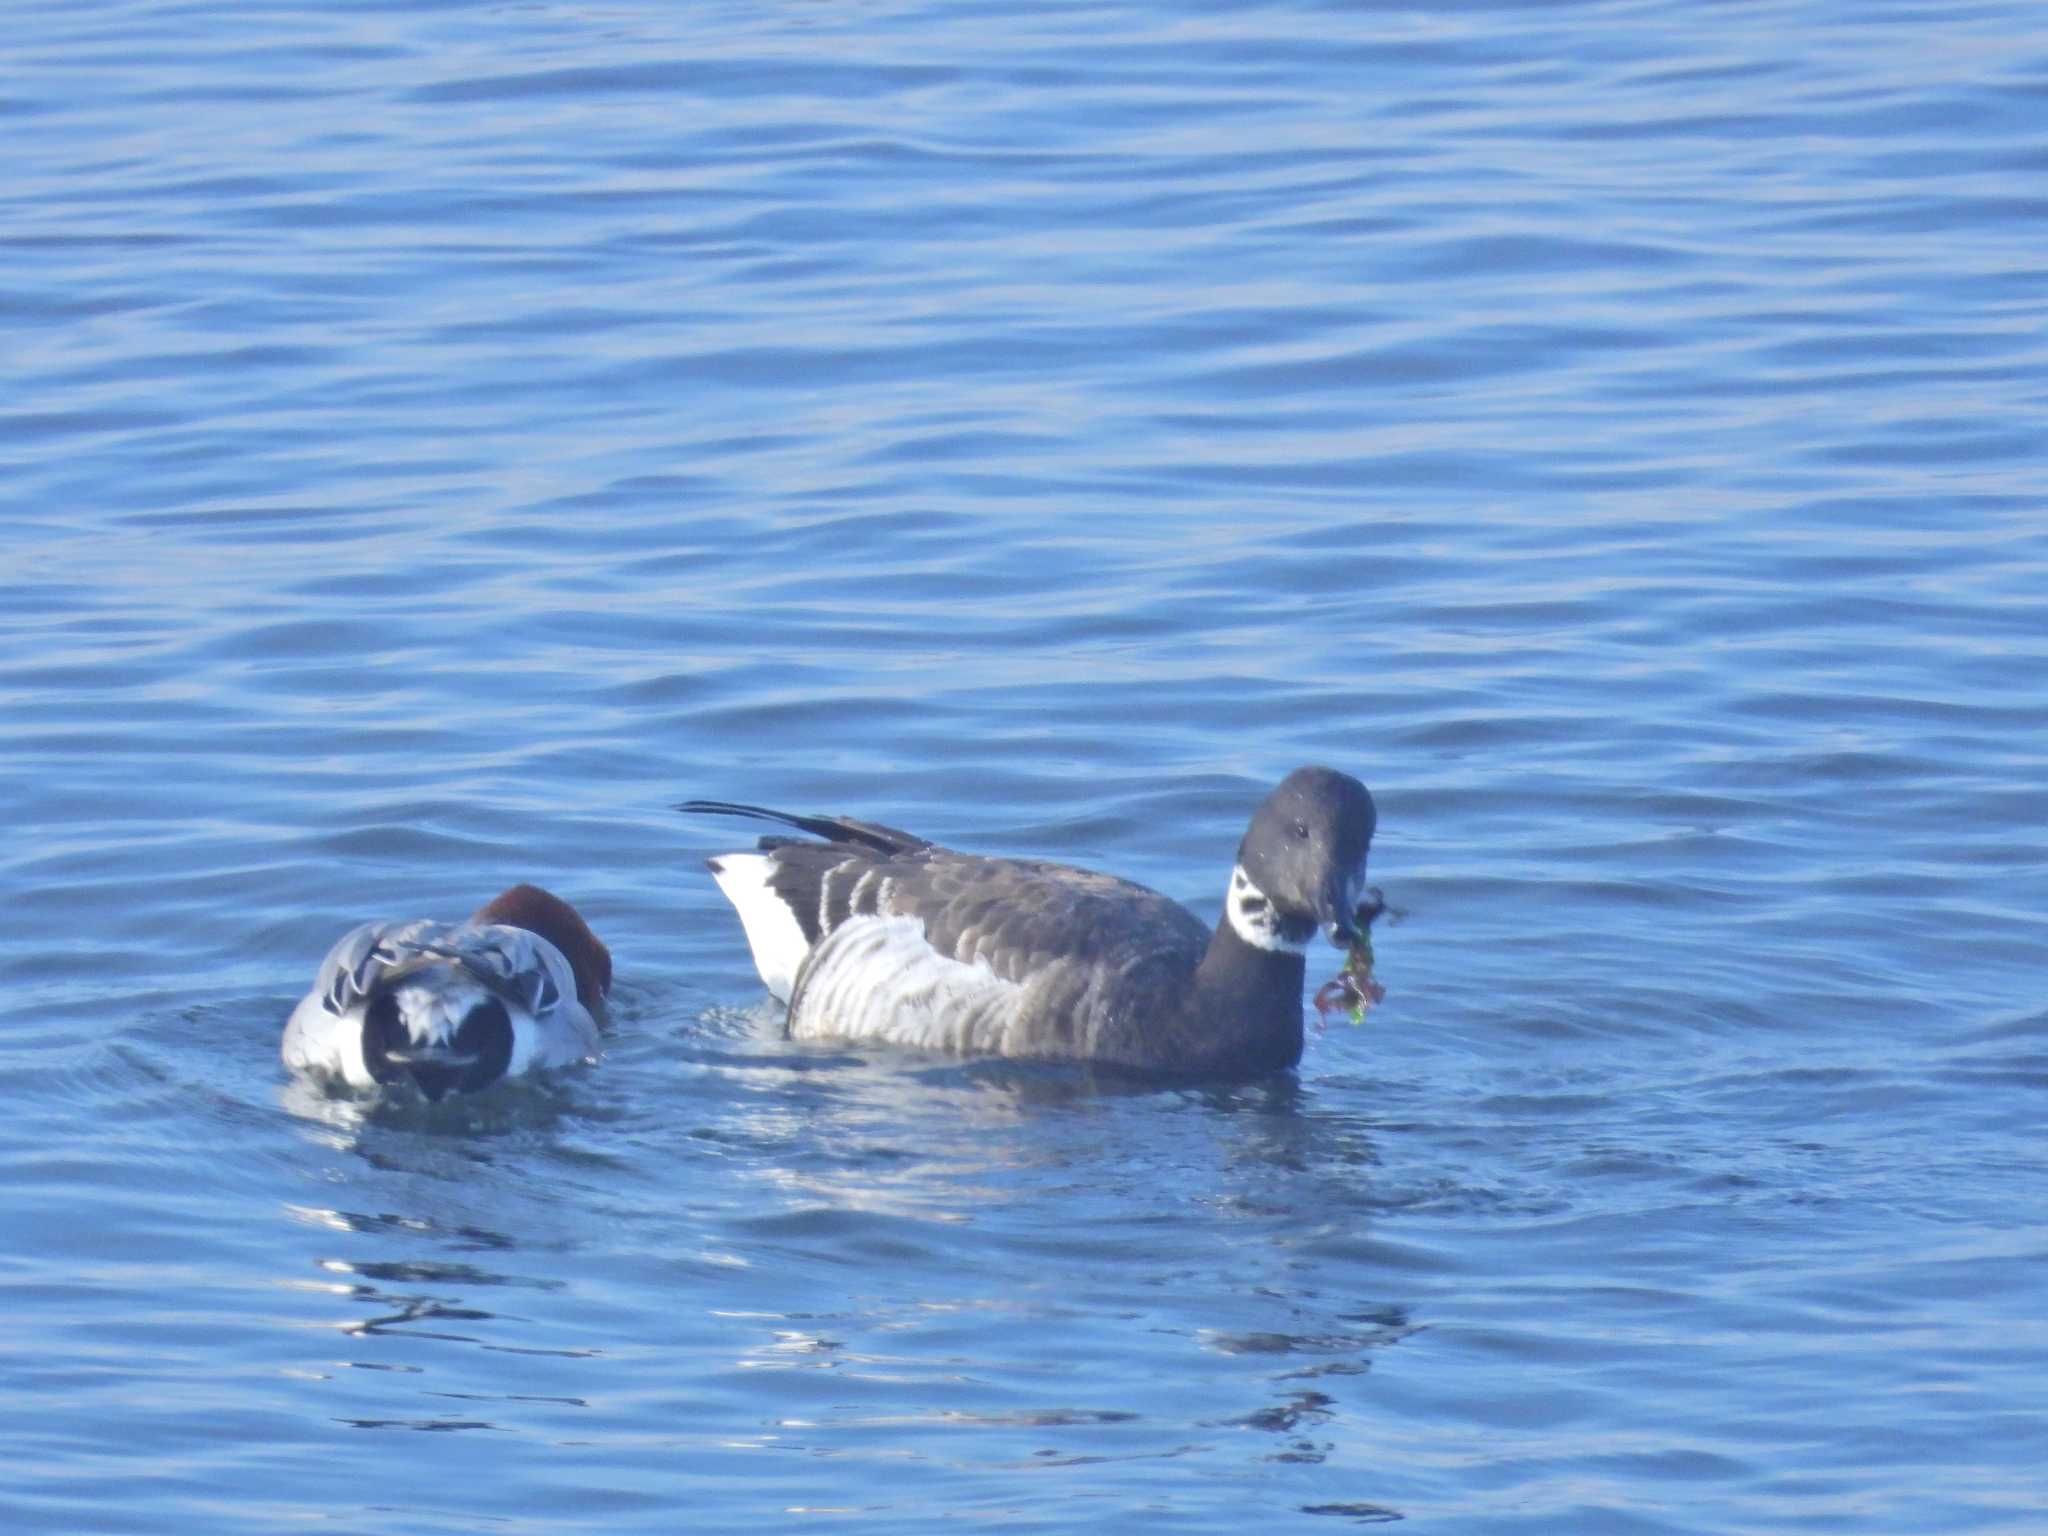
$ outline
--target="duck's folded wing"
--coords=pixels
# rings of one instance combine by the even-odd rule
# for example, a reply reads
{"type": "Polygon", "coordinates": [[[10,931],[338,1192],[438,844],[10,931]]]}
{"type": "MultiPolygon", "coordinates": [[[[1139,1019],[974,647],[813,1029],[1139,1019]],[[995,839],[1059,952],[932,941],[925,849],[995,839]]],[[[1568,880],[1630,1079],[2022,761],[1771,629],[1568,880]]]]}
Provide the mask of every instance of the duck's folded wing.
{"type": "Polygon", "coordinates": [[[543,1019],[575,996],[574,977],[565,959],[551,943],[525,929],[498,924],[452,925],[415,920],[366,923],[344,935],[324,960],[314,987],[324,1010],[338,1016],[350,1013],[395,981],[431,966],[451,963],[495,995],[543,1019]]]}
{"type": "Polygon", "coordinates": [[[581,1015],[573,971],[560,951],[545,939],[525,929],[501,924],[485,924],[452,928],[431,943],[420,945],[421,953],[451,961],[493,993],[532,1014],[544,1026],[572,1008],[581,1015]]]}
{"type": "Polygon", "coordinates": [[[388,921],[367,922],[344,934],[326,955],[318,972],[313,989],[323,1011],[338,1018],[355,1011],[378,992],[392,972],[419,963],[423,944],[448,931],[443,926],[426,920],[388,921]]]}

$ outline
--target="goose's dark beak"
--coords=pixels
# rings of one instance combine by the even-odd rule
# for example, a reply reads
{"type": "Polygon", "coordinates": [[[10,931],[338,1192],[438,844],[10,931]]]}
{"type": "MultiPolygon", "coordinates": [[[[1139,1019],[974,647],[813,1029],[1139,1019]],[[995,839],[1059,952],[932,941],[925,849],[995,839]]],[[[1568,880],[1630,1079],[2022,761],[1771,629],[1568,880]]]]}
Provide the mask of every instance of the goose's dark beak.
{"type": "Polygon", "coordinates": [[[1332,946],[1346,949],[1356,942],[1361,933],[1348,882],[1333,880],[1319,893],[1317,914],[1332,946]]]}
{"type": "Polygon", "coordinates": [[[1319,901],[1318,913],[1333,947],[1351,947],[1365,938],[1372,924],[1385,909],[1384,899],[1378,887],[1364,886],[1361,895],[1358,887],[1345,885],[1332,890],[1326,889],[1319,901]]]}

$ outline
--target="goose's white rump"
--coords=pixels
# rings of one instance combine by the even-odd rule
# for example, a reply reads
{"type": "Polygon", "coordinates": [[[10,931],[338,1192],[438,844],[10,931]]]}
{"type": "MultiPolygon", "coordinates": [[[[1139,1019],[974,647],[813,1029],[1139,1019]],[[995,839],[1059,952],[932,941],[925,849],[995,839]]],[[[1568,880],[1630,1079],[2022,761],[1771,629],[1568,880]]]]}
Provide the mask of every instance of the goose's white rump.
{"type": "Polygon", "coordinates": [[[795,978],[811,946],[791,908],[769,885],[773,864],[766,854],[732,852],[706,862],[716,882],[740,918],[757,971],[768,991],[786,1005],[793,993],[795,978]]]}

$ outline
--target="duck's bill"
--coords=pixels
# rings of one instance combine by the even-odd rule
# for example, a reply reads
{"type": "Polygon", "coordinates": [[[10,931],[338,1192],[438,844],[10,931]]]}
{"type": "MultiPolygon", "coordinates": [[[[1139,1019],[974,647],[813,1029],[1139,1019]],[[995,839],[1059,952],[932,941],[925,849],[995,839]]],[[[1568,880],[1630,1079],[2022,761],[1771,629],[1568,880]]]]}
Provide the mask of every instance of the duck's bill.
{"type": "Polygon", "coordinates": [[[385,1053],[387,1059],[392,1063],[410,1068],[427,1067],[459,1071],[475,1065],[481,1058],[474,1053],[431,1047],[417,1047],[410,1050],[392,1050],[385,1053]]]}

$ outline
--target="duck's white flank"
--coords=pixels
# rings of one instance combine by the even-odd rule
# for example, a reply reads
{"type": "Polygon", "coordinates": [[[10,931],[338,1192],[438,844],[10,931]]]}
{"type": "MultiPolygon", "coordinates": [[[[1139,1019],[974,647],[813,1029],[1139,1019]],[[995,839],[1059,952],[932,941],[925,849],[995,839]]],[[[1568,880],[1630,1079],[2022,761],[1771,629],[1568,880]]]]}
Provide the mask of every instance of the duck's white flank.
{"type": "Polygon", "coordinates": [[[347,1028],[333,1011],[324,1007],[318,988],[296,1004],[283,1036],[280,1055],[288,1071],[331,1079],[359,1089],[374,1088],[375,1082],[364,1057],[360,1017],[350,1020],[347,1028]]]}
{"type": "Polygon", "coordinates": [[[811,948],[791,908],[768,885],[773,866],[770,856],[756,853],[729,853],[708,863],[716,882],[738,913],[759,975],[772,996],[785,1004],[791,999],[797,974],[811,948]]]}

